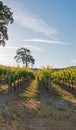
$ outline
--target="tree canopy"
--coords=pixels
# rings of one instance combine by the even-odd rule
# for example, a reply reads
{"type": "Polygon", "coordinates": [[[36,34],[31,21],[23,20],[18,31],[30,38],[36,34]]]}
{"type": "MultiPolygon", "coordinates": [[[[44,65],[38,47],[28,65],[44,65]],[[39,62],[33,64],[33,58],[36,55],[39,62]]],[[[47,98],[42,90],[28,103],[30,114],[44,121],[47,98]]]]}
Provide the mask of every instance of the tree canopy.
{"type": "Polygon", "coordinates": [[[1,0],[0,2],[0,45],[6,46],[5,45],[5,41],[8,40],[7,27],[9,23],[12,24],[13,22],[13,13],[9,10],[11,10],[6,4],[5,6],[1,0]]]}
{"type": "Polygon", "coordinates": [[[21,47],[23,48],[19,48],[16,52],[16,56],[14,58],[17,63],[21,63],[22,61],[23,65],[25,65],[27,68],[31,62],[32,68],[34,63],[35,63],[35,60],[31,54],[30,56],[31,52],[29,49],[28,49],[21,47]]]}

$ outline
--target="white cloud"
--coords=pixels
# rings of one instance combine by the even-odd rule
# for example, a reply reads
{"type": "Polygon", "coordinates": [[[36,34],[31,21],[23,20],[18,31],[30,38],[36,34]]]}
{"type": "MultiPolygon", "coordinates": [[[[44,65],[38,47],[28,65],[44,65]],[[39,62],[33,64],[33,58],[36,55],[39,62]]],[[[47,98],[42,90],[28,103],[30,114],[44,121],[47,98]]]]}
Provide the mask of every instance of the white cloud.
{"type": "MultiPolygon", "coordinates": [[[[43,49],[36,46],[30,45],[22,45],[18,46],[5,46],[4,48],[0,46],[0,49],[16,49],[17,51],[17,49],[22,47],[27,48],[33,50],[39,51],[43,51],[43,49]]],[[[0,55],[1,56],[6,56],[4,55],[0,55]]]]}
{"type": "Polygon", "coordinates": [[[0,57],[0,61],[1,59],[0,63],[2,61],[8,61],[8,62],[10,61],[6,58],[2,57],[0,57]]]}
{"type": "Polygon", "coordinates": [[[33,14],[29,12],[24,9],[26,7],[24,7],[19,3],[13,1],[13,2],[10,1],[8,2],[13,11],[13,13],[15,21],[16,22],[20,25],[27,28],[31,29],[36,32],[43,33],[43,34],[52,38],[56,38],[55,37],[58,33],[58,29],[57,31],[54,27],[47,25],[49,24],[45,23],[47,22],[37,16],[36,14],[33,14]]]}
{"type": "Polygon", "coordinates": [[[18,49],[18,47],[16,46],[6,46],[4,47],[0,46],[0,50],[3,51],[7,50],[8,49],[18,49]]]}
{"type": "Polygon", "coordinates": [[[74,59],[73,58],[72,63],[76,64],[76,59],[74,59]]]}
{"type": "Polygon", "coordinates": [[[30,45],[24,45],[22,46],[21,44],[20,46],[16,47],[18,46],[15,47],[15,46],[12,47],[8,46],[5,48],[10,49],[16,49],[17,51],[17,49],[22,47],[27,48],[33,50],[39,51],[43,51],[43,49],[36,46],[30,45]]]}
{"type": "Polygon", "coordinates": [[[30,49],[33,50],[39,51],[43,51],[43,49],[36,46],[30,45],[25,45],[25,47],[30,49]]]}
{"type": "MultiPolygon", "coordinates": [[[[6,57],[6,55],[2,55],[2,54],[0,54],[0,58],[2,58],[2,57],[6,57]]],[[[7,56],[8,56],[8,55],[7,56]]]]}
{"type": "Polygon", "coordinates": [[[55,40],[51,40],[41,39],[26,39],[22,41],[31,42],[29,43],[33,42],[42,43],[55,44],[62,44],[60,45],[68,44],[68,43],[60,41],[55,40]]]}
{"type": "Polygon", "coordinates": [[[47,36],[48,36],[52,37],[58,33],[58,31],[52,27],[49,27],[47,23],[41,19],[38,18],[32,15],[27,13],[26,11],[25,13],[22,11],[17,11],[15,14],[15,19],[17,22],[18,23],[23,26],[33,30],[37,32],[40,32],[46,35],[47,36]]]}
{"type": "Polygon", "coordinates": [[[19,47],[11,46],[7,46],[4,48],[9,49],[17,49],[19,47]]]}

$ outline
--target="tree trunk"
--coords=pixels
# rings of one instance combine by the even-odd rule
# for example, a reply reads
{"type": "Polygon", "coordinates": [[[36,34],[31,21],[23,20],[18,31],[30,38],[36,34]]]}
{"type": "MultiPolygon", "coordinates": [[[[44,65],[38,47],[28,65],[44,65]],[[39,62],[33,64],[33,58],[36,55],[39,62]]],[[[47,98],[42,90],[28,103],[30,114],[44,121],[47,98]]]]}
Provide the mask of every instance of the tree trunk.
{"type": "Polygon", "coordinates": [[[28,67],[28,63],[26,61],[26,69],[28,67]]]}

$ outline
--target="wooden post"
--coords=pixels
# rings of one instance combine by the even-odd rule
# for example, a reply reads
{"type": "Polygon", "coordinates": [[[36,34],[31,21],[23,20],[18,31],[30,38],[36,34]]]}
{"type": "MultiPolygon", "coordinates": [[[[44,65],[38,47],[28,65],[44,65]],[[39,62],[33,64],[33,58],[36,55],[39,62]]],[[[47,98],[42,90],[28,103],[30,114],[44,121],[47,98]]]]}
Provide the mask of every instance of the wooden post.
{"type": "Polygon", "coordinates": [[[14,85],[13,90],[16,91],[16,85],[14,80],[14,85]]]}
{"type": "Polygon", "coordinates": [[[8,79],[8,94],[11,94],[12,93],[12,89],[11,80],[11,74],[9,72],[8,79]]]}

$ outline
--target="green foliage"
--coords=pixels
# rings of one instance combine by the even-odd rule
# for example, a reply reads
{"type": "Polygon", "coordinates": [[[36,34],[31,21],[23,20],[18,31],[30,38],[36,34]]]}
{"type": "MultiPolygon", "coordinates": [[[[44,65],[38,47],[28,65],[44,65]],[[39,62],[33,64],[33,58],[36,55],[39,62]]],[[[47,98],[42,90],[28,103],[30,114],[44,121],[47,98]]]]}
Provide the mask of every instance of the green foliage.
{"type": "Polygon", "coordinates": [[[22,47],[23,48],[19,48],[16,52],[16,56],[13,58],[15,59],[17,63],[21,63],[22,62],[24,67],[25,64],[26,66],[27,68],[30,62],[32,65],[35,63],[35,59],[33,58],[34,57],[29,54],[31,53],[30,50],[22,47]]]}
{"type": "Polygon", "coordinates": [[[52,70],[53,69],[48,66],[47,68],[43,67],[41,68],[43,69],[38,70],[37,75],[37,77],[40,81],[44,78],[47,82],[50,77],[51,79],[52,70]]]}
{"type": "Polygon", "coordinates": [[[23,67],[24,68],[16,67],[12,67],[4,66],[0,66],[0,76],[5,79],[6,83],[8,83],[8,80],[10,76],[11,82],[12,83],[19,79],[21,80],[24,79],[34,78],[35,77],[34,72],[30,69],[23,67]]]}
{"type": "Polygon", "coordinates": [[[39,100],[40,93],[39,92],[39,88],[37,84],[37,82],[38,81],[34,80],[29,84],[28,85],[28,86],[23,92],[18,95],[18,98],[22,100],[27,100],[32,99],[39,100]]]}
{"type": "Polygon", "coordinates": [[[43,67],[41,68],[43,69],[38,70],[37,74],[37,78],[38,82],[42,82],[46,87],[50,85],[52,72],[52,67],[51,69],[48,65],[47,68],[43,67]]]}
{"type": "Polygon", "coordinates": [[[7,26],[10,22],[12,25],[13,21],[13,14],[10,10],[10,9],[7,5],[3,5],[3,3],[4,2],[0,1],[0,45],[6,46],[5,45],[5,40],[8,40],[7,27],[7,26]]]}
{"type": "Polygon", "coordinates": [[[71,84],[72,85],[76,84],[76,68],[75,67],[73,68],[70,67],[70,68],[61,69],[57,71],[55,71],[52,73],[52,77],[54,81],[59,81],[57,82],[63,81],[64,83],[68,83],[70,85],[71,84]]]}

